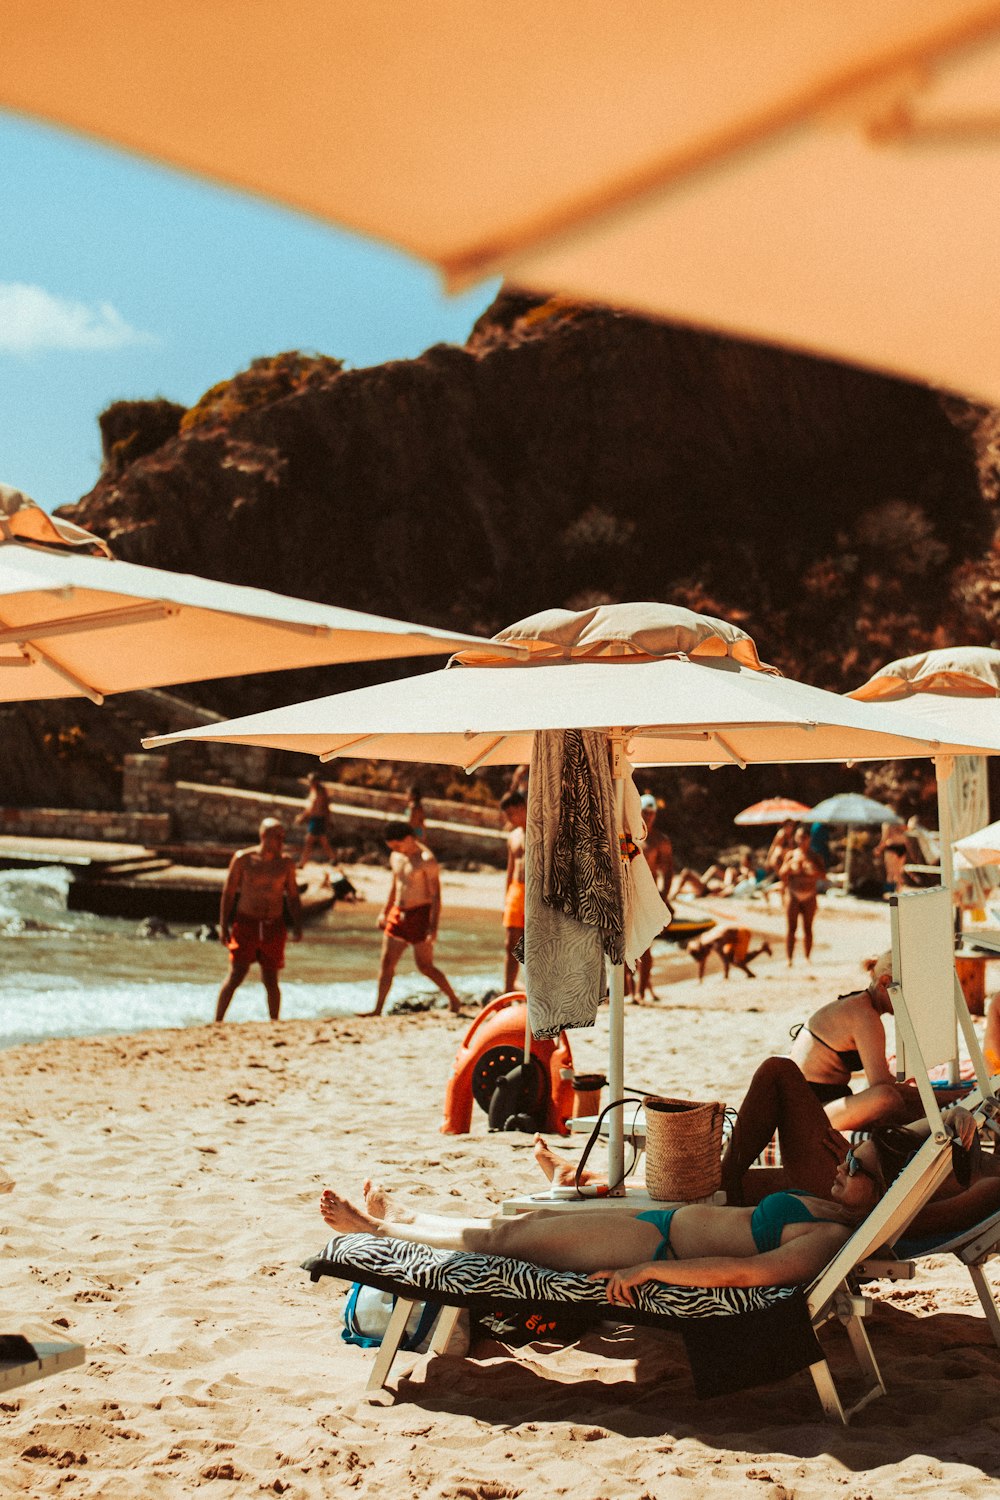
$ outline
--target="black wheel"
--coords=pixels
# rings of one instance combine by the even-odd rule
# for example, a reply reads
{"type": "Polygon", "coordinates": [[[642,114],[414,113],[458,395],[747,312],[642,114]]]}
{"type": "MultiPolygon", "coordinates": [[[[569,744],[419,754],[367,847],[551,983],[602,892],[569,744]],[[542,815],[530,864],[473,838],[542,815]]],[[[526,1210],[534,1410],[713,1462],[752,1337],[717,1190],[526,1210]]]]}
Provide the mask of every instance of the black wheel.
{"type": "Polygon", "coordinates": [[[484,1112],[488,1112],[491,1099],[498,1080],[523,1061],[523,1048],[507,1045],[498,1045],[484,1052],[475,1065],[472,1077],[472,1091],[474,1099],[484,1112]]]}

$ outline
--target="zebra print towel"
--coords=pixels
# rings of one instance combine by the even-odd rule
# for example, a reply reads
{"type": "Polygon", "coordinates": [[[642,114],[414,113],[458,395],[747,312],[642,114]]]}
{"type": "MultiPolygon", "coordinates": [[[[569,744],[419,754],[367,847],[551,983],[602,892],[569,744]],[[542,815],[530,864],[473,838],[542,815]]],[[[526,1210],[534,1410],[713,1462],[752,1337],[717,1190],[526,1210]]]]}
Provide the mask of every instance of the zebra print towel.
{"type": "Polygon", "coordinates": [[[583,1323],[605,1321],[660,1327],[675,1326],[683,1335],[699,1396],[722,1394],[780,1378],[823,1357],[808,1318],[803,1292],[800,1287],[700,1288],[655,1283],[638,1288],[635,1308],[609,1307],[602,1284],[589,1281],[584,1274],[553,1271],[511,1258],[438,1250],[419,1244],[364,1234],[349,1234],[332,1237],[321,1254],[302,1263],[314,1282],[325,1275],[376,1286],[395,1295],[468,1308],[479,1314],[515,1305],[555,1315],[572,1307],[583,1323]]]}

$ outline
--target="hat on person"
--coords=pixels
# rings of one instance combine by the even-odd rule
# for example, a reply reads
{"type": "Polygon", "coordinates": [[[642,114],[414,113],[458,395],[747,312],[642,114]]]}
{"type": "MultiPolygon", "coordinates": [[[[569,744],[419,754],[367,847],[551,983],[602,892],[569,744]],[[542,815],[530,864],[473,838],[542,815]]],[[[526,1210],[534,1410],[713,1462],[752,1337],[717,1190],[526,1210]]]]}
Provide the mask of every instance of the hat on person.
{"type": "Polygon", "coordinates": [[[642,795],[640,799],[640,805],[642,810],[656,810],[657,806],[656,797],[648,793],[642,795]]]}

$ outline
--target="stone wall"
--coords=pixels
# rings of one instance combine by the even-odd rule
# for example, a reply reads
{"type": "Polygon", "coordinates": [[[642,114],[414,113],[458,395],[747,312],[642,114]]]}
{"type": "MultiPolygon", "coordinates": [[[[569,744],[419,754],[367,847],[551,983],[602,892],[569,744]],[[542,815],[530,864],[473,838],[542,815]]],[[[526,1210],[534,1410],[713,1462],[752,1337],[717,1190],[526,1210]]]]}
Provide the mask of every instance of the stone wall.
{"type": "Polygon", "coordinates": [[[171,818],[167,812],[29,808],[0,808],[0,834],[24,838],[81,840],[91,842],[109,842],[155,846],[168,843],[171,831],[171,818]]]}
{"type": "MultiPolygon", "coordinates": [[[[287,827],[292,845],[301,841],[304,830],[293,821],[303,809],[304,793],[292,796],[167,779],[167,757],[155,754],[138,754],[125,757],[123,789],[124,803],[134,814],[145,810],[168,816],[172,843],[203,843],[236,846],[255,841],[262,817],[278,817],[287,827]]],[[[474,859],[500,866],[506,863],[506,839],[498,810],[427,798],[424,803],[428,818],[427,843],[444,859],[474,859]]],[[[400,794],[327,782],[331,799],[330,838],[333,848],[380,849],[385,823],[402,816],[408,799],[400,794]]]]}

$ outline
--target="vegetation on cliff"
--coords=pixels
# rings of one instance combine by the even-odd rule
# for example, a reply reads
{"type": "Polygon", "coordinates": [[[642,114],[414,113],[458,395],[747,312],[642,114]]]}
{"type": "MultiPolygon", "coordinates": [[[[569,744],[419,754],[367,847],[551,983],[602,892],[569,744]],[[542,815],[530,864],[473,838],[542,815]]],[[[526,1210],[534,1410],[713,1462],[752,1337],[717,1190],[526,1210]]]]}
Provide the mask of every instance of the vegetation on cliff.
{"type": "MultiPolygon", "coordinates": [[[[1000,633],[1000,563],[993,543],[998,482],[996,416],[911,384],[791,353],[553,299],[502,295],[461,346],[435,346],[417,360],[347,371],[337,359],[289,353],[258,361],[185,412],[167,402],[114,404],[101,418],[106,467],[93,491],[67,513],[110,539],[120,557],[485,634],[540,607],[632,598],[670,599],[737,620],[755,636],[762,655],[793,676],[841,691],[857,684],[890,657],[938,644],[988,642],[1000,633]]],[[[705,842],[716,841],[736,805],[753,800],[758,785],[805,795],[828,784],[831,772],[773,771],[740,778],[692,777],[661,779],[685,822],[718,805],[705,842]]],[[[185,692],[227,713],[363,682],[365,668],[206,685],[185,692]]],[[[925,794],[925,778],[910,779],[910,802],[925,794]]],[[[22,800],[40,800],[25,781],[22,800]]]]}

